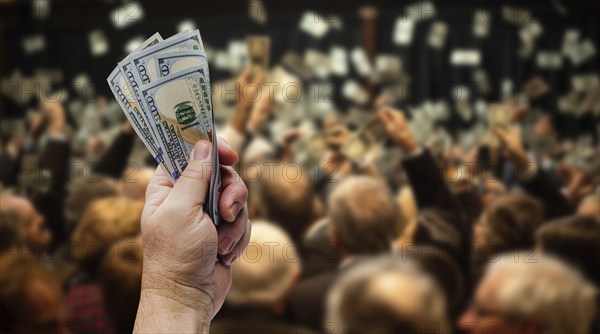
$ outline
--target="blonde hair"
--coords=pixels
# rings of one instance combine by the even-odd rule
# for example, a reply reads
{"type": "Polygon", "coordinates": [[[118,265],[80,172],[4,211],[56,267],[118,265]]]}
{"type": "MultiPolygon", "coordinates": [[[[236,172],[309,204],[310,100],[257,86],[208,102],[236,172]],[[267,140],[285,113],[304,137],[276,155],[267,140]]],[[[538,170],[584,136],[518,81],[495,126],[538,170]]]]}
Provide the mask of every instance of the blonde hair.
{"type": "Polygon", "coordinates": [[[73,256],[76,262],[85,269],[91,272],[95,272],[99,262],[102,257],[112,244],[122,239],[134,236],[140,233],[140,226],[141,214],[143,210],[143,202],[120,197],[111,197],[94,201],[87,207],[83,214],[80,222],[73,233],[72,239],[74,252],[73,256]]]}

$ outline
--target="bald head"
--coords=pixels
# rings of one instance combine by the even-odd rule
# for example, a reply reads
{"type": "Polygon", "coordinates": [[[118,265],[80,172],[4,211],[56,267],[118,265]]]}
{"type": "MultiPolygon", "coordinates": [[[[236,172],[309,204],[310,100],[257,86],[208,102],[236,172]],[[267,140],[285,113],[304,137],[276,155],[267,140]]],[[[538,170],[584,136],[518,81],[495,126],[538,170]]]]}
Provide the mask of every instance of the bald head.
{"type": "Polygon", "coordinates": [[[237,306],[271,309],[275,306],[284,304],[285,300],[299,276],[301,268],[297,249],[289,236],[282,229],[271,223],[260,221],[252,223],[252,232],[250,242],[248,247],[240,259],[232,268],[233,279],[231,288],[227,297],[227,301],[230,305],[237,306]]]}
{"type": "Polygon", "coordinates": [[[4,194],[0,196],[0,211],[4,212],[4,215],[11,215],[18,220],[20,233],[26,245],[35,249],[42,249],[48,247],[52,241],[52,237],[45,224],[45,219],[37,210],[28,199],[10,194],[4,194]]]}
{"type": "Polygon", "coordinates": [[[328,297],[327,319],[329,324],[335,324],[336,332],[347,334],[370,333],[441,333],[448,329],[444,297],[434,281],[410,263],[393,256],[387,256],[380,258],[370,259],[356,266],[345,274],[336,284],[328,297]]]}
{"type": "Polygon", "coordinates": [[[392,242],[398,235],[399,206],[384,182],[370,177],[361,176],[348,178],[335,188],[330,197],[328,203],[331,221],[342,247],[348,252],[356,254],[372,254],[386,252],[390,250],[392,242]]]}

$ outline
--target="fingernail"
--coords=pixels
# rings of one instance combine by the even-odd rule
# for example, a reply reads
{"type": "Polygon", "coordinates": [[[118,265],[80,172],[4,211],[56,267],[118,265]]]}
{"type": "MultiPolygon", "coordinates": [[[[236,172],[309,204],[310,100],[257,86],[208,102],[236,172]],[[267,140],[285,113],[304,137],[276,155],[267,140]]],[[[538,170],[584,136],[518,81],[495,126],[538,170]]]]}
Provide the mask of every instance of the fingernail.
{"type": "Polygon", "coordinates": [[[205,160],[209,155],[211,149],[210,144],[206,141],[201,141],[197,142],[194,148],[194,152],[193,157],[194,160],[205,160]]]}
{"type": "Polygon", "coordinates": [[[232,220],[236,220],[235,219],[239,213],[240,210],[242,205],[241,204],[240,202],[236,202],[230,207],[229,212],[232,218],[232,220]]]}
{"type": "Polygon", "coordinates": [[[232,238],[225,236],[219,243],[221,249],[221,253],[224,254],[229,254],[232,250],[234,246],[234,242],[232,238]]]}

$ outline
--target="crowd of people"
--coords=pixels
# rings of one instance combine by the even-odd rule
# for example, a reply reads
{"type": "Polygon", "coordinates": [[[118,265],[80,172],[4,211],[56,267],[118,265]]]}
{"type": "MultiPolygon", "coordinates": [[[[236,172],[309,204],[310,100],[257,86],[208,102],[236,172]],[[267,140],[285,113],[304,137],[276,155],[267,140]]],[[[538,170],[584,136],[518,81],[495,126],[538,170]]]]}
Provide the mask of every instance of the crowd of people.
{"type": "MultiPolygon", "coordinates": [[[[527,106],[504,102],[512,113],[511,128],[491,127],[486,134],[498,141],[483,140],[467,151],[456,143],[441,152],[418,140],[405,112],[394,108],[383,95],[374,102],[370,116],[380,124],[387,145],[403,152],[390,170],[381,170],[369,158],[361,164],[347,157],[343,148],[355,132],[339,114],[319,120],[324,145],[314,167],[298,162],[298,142],[308,139],[293,127],[278,141],[265,131],[277,102],[268,94],[252,94],[262,79],[245,72],[237,79],[237,97],[232,115],[217,132],[241,157],[235,168],[249,189],[247,208],[253,226],[249,246],[232,264],[233,282],[224,305],[211,324],[210,333],[456,333],[494,333],[589,334],[599,330],[600,274],[600,196],[597,176],[576,165],[553,163],[554,156],[539,156],[522,137],[522,116],[530,112],[527,106]]],[[[155,167],[148,159],[131,160],[140,146],[129,123],[117,124],[114,137],[100,146],[94,136],[78,151],[71,147],[76,137],[66,121],[67,109],[58,102],[43,101],[24,133],[2,138],[1,153],[0,238],[0,331],[12,333],[51,332],[94,333],[132,332],[140,298],[143,251],[140,224],[147,188],[155,167]],[[25,185],[24,169],[33,156],[41,186],[25,185]]],[[[548,114],[538,117],[537,128],[551,127],[548,114]]],[[[166,228],[174,223],[167,218],[161,224],[166,228]]]]}

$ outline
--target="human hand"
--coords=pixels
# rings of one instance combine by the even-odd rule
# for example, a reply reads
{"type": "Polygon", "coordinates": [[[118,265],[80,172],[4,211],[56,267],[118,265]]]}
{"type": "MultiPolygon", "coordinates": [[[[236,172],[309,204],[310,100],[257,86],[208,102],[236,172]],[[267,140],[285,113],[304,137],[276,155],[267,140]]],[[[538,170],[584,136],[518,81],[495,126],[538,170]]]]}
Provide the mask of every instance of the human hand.
{"type": "Polygon", "coordinates": [[[65,135],[66,116],[63,105],[61,103],[57,102],[44,101],[42,105],[42,111],[47,118],[49,123],[48,128],[48,133],[56,135],[65,135]]]}
{"type": "Polygon", "coordinates": [[[230,126],[240,133],[245,133],[246,129],[246,125],[250,116],[255,97],[260,93],[260,88],[264,82],[264,75],[254,80],[250,71],[251,70],[244,70],[238,78],[236,82],[236,92],[237,100],[235,112],[230,120],[230,126]]]}
{"type": "Polygon", "coordinates": [[[37,138],[41,133],[45,124],[46,119],[45,118],[43,113],[41,112],[33,112],[30,117],[29,120],[29,131],[28,133],[29,137],[33,138],[37,138]]]}
{"type": "Polygon", "coordinates": [[[513,123],[515,123],[520,122],[530,111],[529,105],[528,107],[527,105],[520,103],[511,102],[507,104],[510,111],[511,121],[513,123]]]}
{"type": "Polygon", "coordinates": [[[411,154],[418,151],[419,147],[412,133],[409,125],[403,113],[392,108],[388,107],[384,107],[377,112],[377,117],[382,124],[388,137],[392,139],[396,145],[400,147],[406,154],[411,154]]]}
{"type": "Polygon", "coordinates": [[[531,162],[524,147],[522,143],[521,136],[516,128],[503,128],[497,127],[492,129],[494,133],[499,139],[503,145],[504,154],[515,166],[515,167],[521,171],[526,171],[528,168],[531,162]]]}
{"type": "Polygon", "coordinates": [[[219,139],[218,145],[222,179],[222,191],[219,203],[219,209],[225,222],[217,229],[207,214],[202,210],[207,194],[211,171],[211,146],[206,140],[196,143],[191,160],[179,180],[173,185],[170,178],[161,168],[157,169],[147,189],[146,203],[142,217],[142,235],[144,251],[142,290],[135,331],[140,332],[195,332],[206,331],[211,320],[222,305],[231,284],[230,266],[246,247],[250,236],[250,227],[246,204],[248,190],[231,166],[238,162],[238,156],[225,141],[219,139]],[[217,255],[221,256],[217,262],[217,255]]]}
{"type": "MultiPolygon", "coordinates": [[[[273,108],[273,96],[267,92],[267,93],[259,91],[260,96],[257,102],[252,106],[250,116],[249,116],[247,128],[251,131],[256,132],[260,130],[268,118],[272,114],[273,108]]],[[[259,82],[264,83],[264,76],[259,77],[259,82]]]]}
{"type": "Polygon", "coordinates": [[[577,203],[587,195],[595,190],[600,182],[598,178],[595,179],[584,171],[572,165],[563,164],[558,166],[557,173],[564,178],[566,182],[565,193],[564,192],[565,197],[573,203],[577,203]]]}
{"type": "Polygon", "coordinates": [[[351,133],[345,124],[341,123],[336,125],[330,126],[325,129],[325,142],[328,148],[335,151],[340,150],[341,148],[350,138],[351,133]]]}

